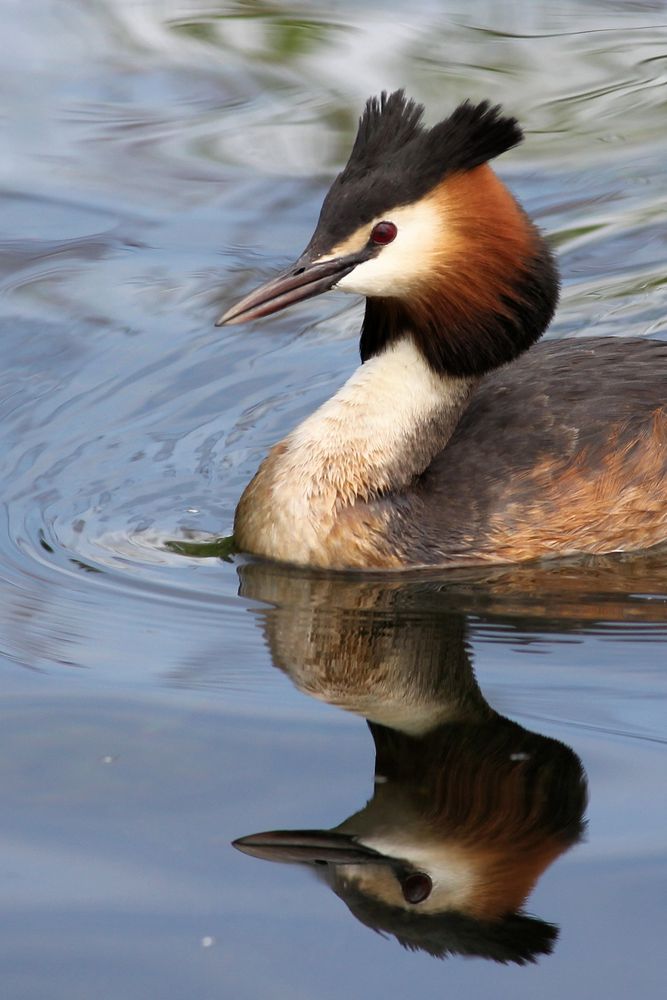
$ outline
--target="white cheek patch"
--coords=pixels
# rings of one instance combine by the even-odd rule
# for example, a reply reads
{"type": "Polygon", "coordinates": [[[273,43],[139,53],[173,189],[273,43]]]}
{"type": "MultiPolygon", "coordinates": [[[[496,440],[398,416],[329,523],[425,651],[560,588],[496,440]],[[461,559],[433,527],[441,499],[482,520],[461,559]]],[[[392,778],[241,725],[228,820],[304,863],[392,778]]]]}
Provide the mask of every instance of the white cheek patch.
{"type": "Polygon", "coordinates": [[[383,246],[375,257],[358,265],[335,286],[344,291],[370,296],[408,296],[432,272],[437,256],[442,254],[444,239],[441,211],[433,200],[427,199],[410,206],[406,206],[387,212],[381,219],[373,220],[368,229],[369,234],[375,224],[380,221],[390,221],[397,226],[397,235],[393,242],[383,246]]]}

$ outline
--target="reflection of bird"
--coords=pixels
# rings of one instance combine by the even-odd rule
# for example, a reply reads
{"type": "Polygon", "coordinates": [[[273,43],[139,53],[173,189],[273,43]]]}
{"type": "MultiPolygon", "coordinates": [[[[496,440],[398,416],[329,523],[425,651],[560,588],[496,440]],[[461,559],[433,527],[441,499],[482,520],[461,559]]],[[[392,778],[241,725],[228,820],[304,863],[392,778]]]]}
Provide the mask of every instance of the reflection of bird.
{"type": "Polygon", "coordinates": [[[421,582],[384,583],[344,578],[309,578],[283,567],[253,564],[240,567],[243,595],[270,603],[264,626],[274,660],[302,691],[368,717],[376,749],[375,788],[370,803],[332,830],[277,831],[240,838],[234,845],[246,853],[265,859],[310,862],[362,922],[395,935],[402,944],[441,956],[454,952],[522,963],[551,950],[557,928],[522,912],[523,904],[543,870],[581,837],[586,794],[582,768],[576,754],[559,742],[528,731],[490,709],[477,686],[465,647],[463,616],[443,613],[438,587],[421,582]]]}
{"type": "Polygon", "coordinates": [[[368,101],[348,164],[335,181],[324,202],[317,228],[305,252],[288,271],[243,299],[219,321],[236,324],[264,316],[333,287],[367,296],[361,339],[362,366],[332,399],[273,448],[238,503],[234,531],[239,548],[271,558],[304,565],[371,568],[517,561],[548,556],[645,548],[667,539],[667,343],[642,339],[592,338],[533,346],[549,324],[557,299],[557,271],[545,240],[486,162],[522,140],[517,122],[485,104],[463,104],[430,131],[420,124],[422,109],[399,92],[368,101]]]}

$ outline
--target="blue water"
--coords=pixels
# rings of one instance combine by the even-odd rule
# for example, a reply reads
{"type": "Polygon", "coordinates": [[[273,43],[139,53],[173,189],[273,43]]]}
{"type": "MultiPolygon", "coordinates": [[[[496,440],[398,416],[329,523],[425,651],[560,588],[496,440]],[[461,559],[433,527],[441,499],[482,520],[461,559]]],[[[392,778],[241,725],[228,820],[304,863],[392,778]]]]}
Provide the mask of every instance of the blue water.
{"type": "Polygon", "coordinates": [[[500,160],[498,170],[558,245],[565,287],[552,337],[588,333],[667,337],[666,6],[660,3],[573,2],[254,3],[9,0],[2,9],[3,153],[0,159],[0,268],[2,517],[0,523],[0,765],[3,799],[0,833],[0,979],[5,1000],[276,998],[403,997],[409,992],[513,998],[660,996],[665,984],[667,557],[662,555],[414,580],[329,580],[170,551],[167,540],[228,535],[237,498],[270,444],[334,390],[356,365],[360,303],[333,294],[247,328],[214,329],[213,322],[224,307],[303,250],[330,179],[345,159],[366,96],[402,85],[426,104],[431,121],[465,97],[499,100],[526,125],[526,143],[500,160]],[[526,904],[528,912],[560,927],[554,953],[527,967],[408,951],[364,926],[310,869],[249,859],[229,846],[232,839],[262,830],[332,827],[362,808],[373,791],[374,750],[358,696],[341,679],[335,707],[309,679],[324,662],[364,676],[365,662],[409,661],[408,635],[422,650],[450,648],[450,629],[464,634],[482,698],[502,716],[571,747],[585,769],[589,798],[586,835],[544,870],[526,904]]]}

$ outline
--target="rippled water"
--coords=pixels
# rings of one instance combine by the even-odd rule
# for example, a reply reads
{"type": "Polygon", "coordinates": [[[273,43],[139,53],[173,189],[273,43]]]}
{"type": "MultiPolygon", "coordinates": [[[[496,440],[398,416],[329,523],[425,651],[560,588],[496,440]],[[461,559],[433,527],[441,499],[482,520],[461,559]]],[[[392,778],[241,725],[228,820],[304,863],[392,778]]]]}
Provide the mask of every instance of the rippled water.
{"type": "MultiPolygon", "coordinates": [[[[235,501],[268,446],[339,385],[355,365],[359,305],[342,296],[320,299],[251,328],[214,329],[220,309],[304,248],[330,178],[346,156],[362,101],[371,93],[404,85],[436,116],[466,96],[499,99],[526,125],[527,141],[498,168],[560,249],[565,291],[552,336],[593,333],[667,337],[666,4],[657,2],[291,4],[99,0],[64,3],[8,1],[2,13],[4,143],[0,167],[1,332],[0,445],[4,475],[0,552],[0,665],[2,669],[1,973],[7,1000],[110,998],[398,996],[463,991],[475,997],[658,996],[664,983],[667,562],[663,554],[422,579],[325,579],[255,564],[177,554],[164,541],[229,533],[235,501]],[[500,734],[515,720],[537,755],[571,747],[585,770],[589,797],[586,837],[570,836],[548,860],[525,907],[560,929],[553,953],[528,968],[454,957],[442,962],[371,932],[309,868],[261,863],[231,849],[231,839],[268,829],[330,828],[362,808],[373,788],[374,742],[359,714],[391,727],[441,715],[441,747],[458,747],[448,714],[462,691],[442,687],[446,663],[468,691],[473,663],[478,688],[476,725],[491,709],[500,734]],[[413,663],[432,665],[416,697],[413,663]]],[[[518,837],[512,865],[528,850],[518,837]]]]}

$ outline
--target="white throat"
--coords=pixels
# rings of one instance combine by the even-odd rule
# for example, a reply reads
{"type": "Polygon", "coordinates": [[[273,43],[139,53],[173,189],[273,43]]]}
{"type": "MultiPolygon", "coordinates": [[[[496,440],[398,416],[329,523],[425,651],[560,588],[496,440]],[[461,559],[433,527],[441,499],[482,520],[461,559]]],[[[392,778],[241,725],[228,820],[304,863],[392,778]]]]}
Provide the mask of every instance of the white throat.
{"type": "Polygon", "coordinates": [[[255,553],[291,562],[333,565],[322,549],[340,513],[356,503],[364,503],[400,490],[424,470],[449,439],[470,394],[474,380],[437,374],[430,368],[410,338],[405,337],[359,367],[337,393],[291,432],[268,456],[239,503],[235,531],[242,546],[255,553]],[[261,516],[263,506],[267,516],[261,516]]]}
{"type": "Polygon", "coordinates": [[[427,364],[411,339],[403,338],[360,366],[336,394],[295,429],[285,441],[291,453],[307,453],[309,462],[317,461],[322,475],[333,481],[343,496],[349,486],[354,487],[350,499],[357,497],[364,499],[390,488],[400,487],[424,470],[433,455],[433,445],[443,447],[444,442],[434,441],[446,413],[459,410],[470,393],[471,379],[438,375],[427,364]],[[356,470],[353,479],[365,478],[366,484],[347,483],[352,467],[356,470]]]}

